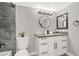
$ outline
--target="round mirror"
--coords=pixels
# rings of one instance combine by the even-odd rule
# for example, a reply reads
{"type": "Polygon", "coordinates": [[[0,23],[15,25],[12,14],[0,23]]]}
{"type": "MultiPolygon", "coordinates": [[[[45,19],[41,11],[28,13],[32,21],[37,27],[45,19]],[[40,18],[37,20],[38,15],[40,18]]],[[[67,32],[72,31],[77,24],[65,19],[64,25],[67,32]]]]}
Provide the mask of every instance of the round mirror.
{"type": "Polygon", "coordinates": [[[46,28],[50,27],[50,21],[49,17],[45,16],[42,16],[41,18],[40,16],[39,23],[41,27],[46,29],[46,28]]]}

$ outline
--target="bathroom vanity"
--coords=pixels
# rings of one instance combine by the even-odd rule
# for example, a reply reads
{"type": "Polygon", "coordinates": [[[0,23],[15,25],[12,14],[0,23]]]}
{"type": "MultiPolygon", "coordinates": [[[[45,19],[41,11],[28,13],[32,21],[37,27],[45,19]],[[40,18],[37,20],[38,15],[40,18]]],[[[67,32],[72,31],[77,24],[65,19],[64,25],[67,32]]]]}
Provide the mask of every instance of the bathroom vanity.
{"type": "Polygon", "coordinates": [[[37,34],[39,35],[35,34],[36,42],[36,49],[37,55],[44,56],[57,56],[65,54],[67,51],[67,33],[63,32],[65,33],[60,33],[46,34],[37,34]]]}

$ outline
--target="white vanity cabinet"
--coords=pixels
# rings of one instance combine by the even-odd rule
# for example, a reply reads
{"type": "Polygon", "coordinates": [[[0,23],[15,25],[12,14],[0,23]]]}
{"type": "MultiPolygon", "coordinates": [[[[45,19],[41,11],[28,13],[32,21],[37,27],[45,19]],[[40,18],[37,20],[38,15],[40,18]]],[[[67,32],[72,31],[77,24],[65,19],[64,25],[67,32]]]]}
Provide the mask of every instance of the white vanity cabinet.
{"type": "Polygon", "coordinates": [[[59,35],[55,36],[51,35],[53,36],[45,36],[41,37],[43,36],[40,37],[36,37],[36,50],[38,55],[43,56],[58,56],[63,54],[67,52],[67,35],[59,35]]]}

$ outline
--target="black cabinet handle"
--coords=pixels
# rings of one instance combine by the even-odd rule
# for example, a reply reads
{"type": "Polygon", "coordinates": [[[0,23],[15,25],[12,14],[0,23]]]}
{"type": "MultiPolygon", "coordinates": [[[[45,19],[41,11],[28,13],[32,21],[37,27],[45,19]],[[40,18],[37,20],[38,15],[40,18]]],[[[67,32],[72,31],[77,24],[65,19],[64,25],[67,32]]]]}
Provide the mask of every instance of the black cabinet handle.
{"type": "Polygon", "coordinates": [[[45,54],[49,52],[43,52],[45,53],[41,53],[41,54],[45,54]]]}
{"type": "Polygon", "coordinates": [[[45,44],[40,44],[43,45],[47,45],[49,43],[43,43],[45,44]]]}
{"type": "Polygon", "coordinates": [[[67,40],[62,40],[62,42],[65,42],[67,40]]]}
{"type": "Polygon", "coordinates": [[[63,48],[64,49],[68,47],[65,46],[61,48],[63,48]]]}

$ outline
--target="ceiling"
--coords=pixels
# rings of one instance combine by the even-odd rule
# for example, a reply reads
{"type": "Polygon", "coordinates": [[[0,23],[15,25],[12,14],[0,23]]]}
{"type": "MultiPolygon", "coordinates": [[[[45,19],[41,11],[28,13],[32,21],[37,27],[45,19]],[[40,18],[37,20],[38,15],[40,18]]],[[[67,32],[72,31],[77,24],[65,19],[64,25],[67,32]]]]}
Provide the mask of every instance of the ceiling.
{"type": "Polygon", "coordinates": [[[72,4],[72,2],[13,2],[14,4],[19,5],[26,6],[34,8],[39,8],[49,10],[53,10],[51,11],[57,12],[72,4]]]}

